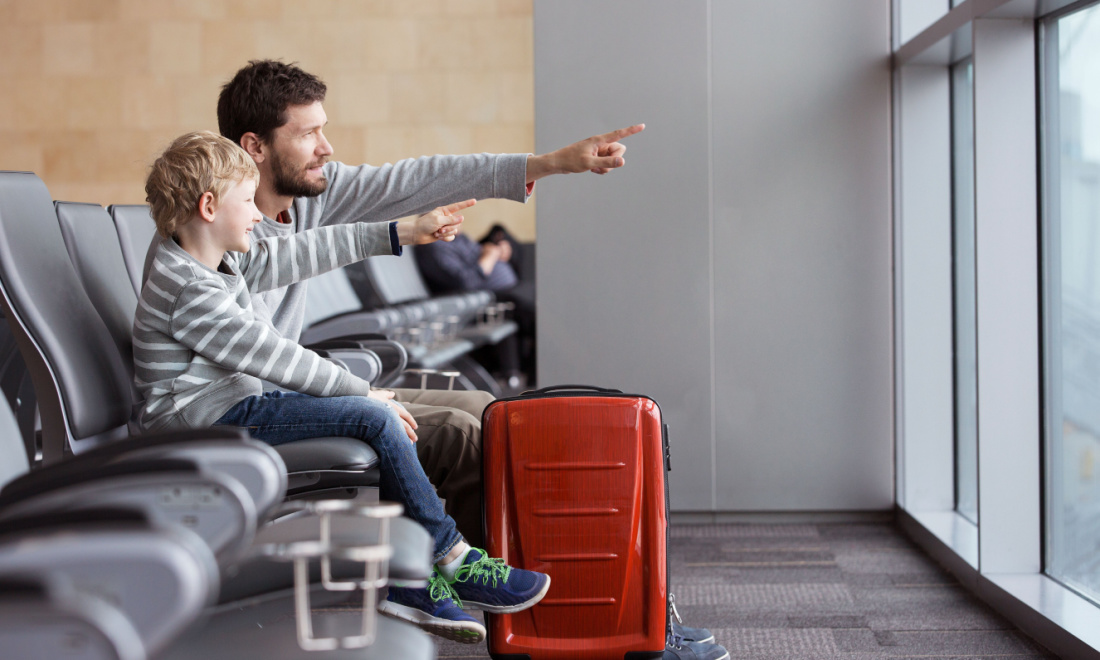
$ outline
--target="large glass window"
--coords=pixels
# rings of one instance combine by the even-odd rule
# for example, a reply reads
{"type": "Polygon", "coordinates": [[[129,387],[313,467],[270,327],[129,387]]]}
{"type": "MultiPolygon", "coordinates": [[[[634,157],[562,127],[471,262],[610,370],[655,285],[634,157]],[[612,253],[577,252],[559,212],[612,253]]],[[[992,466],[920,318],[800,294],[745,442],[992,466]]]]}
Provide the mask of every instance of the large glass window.
{"type": "Polygon", "coordinates": [[[952,66],[951,104],[952,109],[953,276],[955,419],[955,466],[956,510],[972,522],[978,523],[977,500],[977,380],[975,248],[973,63],[968,59],[952,66]]]}
{"type": "Polygon", "coordinates": [[[1045,369],[1046,573],[1096,601],[1100,601],[1100,7],[1095,5],[1045,22],[1042,31],[1043,77],[1044,283],[1045,369]]]}

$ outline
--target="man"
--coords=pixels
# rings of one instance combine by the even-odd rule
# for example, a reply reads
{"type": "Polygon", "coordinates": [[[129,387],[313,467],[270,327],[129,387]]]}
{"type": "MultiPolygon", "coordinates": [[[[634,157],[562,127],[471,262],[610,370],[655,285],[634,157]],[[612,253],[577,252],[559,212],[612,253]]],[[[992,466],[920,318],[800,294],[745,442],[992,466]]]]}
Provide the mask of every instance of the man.
{"type": "MultiPolygon", "coordinates": [[[[295,66],[272,60],[259,60],[244,66],[223,88],[218,101],[218,121],[221,134],[242,146],[255,162],[261,174],[254,201],[265,218],[252,231],[256,239],[284,235],[323,225],[356,222],[378,222],[421,213],[446,203],[472,198],[504,198],[526,203],[537,180],[550,175],[590,171],[601,175],[623,165],[625,148],[618,140],[645,129],[639,125],[590,138],[544,155],[514,154],[421,157],[378,166],[350,166],[330,160],[334,150],[322,132],[328,120],[322,105],[327,89],[321,80],[295,66]]],[[[474,545],[483,546],[480,416],[492,397],[482,392],[397,390],[396,396],[417,421],[418,458],[462,533],[474,545]]],[[[302,329],[307,284],[303,282],[254,296],[270,315],[273,325],[285,337],[297,342],[302,329]]]]}

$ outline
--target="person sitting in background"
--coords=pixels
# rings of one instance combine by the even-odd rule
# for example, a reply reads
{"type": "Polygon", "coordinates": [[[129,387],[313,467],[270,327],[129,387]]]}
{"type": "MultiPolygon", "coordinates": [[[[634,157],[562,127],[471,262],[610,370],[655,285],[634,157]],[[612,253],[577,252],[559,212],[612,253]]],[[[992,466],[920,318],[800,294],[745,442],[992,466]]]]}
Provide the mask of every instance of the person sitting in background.
{"type": "Polygon", "coordinates": [[[486,356],[491,362],[495,357],[497,369],[508,380],[510,386],[517,387],[512,381],[521,370],[525,374],[528,386],[534,386],[535,379],[535,284],[531,281],[520,280],[513,265],[514,240],[502,226],[496,224],[482,240],[480,245],[464,234],[458,234],[452,242],[431,244],[418,247],[415,252],[418,266],[430,289],[436,293],[476,290],[492,290],[499,301],[514,303],[513,316],[519,326],[518,347],[502,346],[494,355],[486,356]]]}
{"type": "Polygon", "coordinates": [[[511,242],[506,239],[495,242],[476,243],[465,234],[460,233],[446,249],[440,250],[430,248],[416,251],[417,261],[426,280],[433,291],[441,293],[471,290],[507,291],[518,283],[517,274],[509,263],[513,250],[511,242]]]}

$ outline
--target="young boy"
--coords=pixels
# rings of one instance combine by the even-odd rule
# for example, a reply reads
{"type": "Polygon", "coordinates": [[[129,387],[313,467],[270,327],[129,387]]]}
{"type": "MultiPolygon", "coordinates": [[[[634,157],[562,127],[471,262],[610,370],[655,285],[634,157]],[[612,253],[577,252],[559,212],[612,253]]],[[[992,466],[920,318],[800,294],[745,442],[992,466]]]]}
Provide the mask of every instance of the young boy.
{"type": "Polygon", "coordinates": [[[400,254],[402,245],[453,239],[463,218],[455,213],[474,204],[473,200],[441,207],[414,220],[327,226],[286,236],[253,241],[249,232],[262,218],[253,200],[260,173],[251,158],[235,143],[208,131],[180,136],[153,165],[145,187],[158,232],[166,239],[158,248],[135,315],[133,344],[137,387],[145,399],[137,420],[144,430],[196,428],[219,424],[247,427],[252,436],[273,445],[324,436],[359,437],[376,451],[381,461],[380,498],[403,503],[407,515],[425,527],[435,540],[435,568],[427,589],[391,587],[380,611],[457,641],[475,643],[484,638],[485,628],[459,606],[496,612],[517,612],[533,606],[546,594],[550,581],[547,575],[513,568],[466,544],[422,470],[413,446],[415,422],[392,398],[392,393],[371,389],[369,383],[278,334],[273,327],[253,314],[250,293],[278,288],[374,255],[400,254]],[[289,391],[263,392],[261,378],[289,391]]]}

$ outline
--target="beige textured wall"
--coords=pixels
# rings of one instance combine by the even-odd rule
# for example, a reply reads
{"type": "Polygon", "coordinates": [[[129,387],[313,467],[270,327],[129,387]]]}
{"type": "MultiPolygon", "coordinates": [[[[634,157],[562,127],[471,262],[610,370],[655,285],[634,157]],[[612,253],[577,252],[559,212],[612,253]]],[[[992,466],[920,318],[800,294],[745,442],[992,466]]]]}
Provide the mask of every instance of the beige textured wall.
{"type": "MultiPolygon", "coordinates": [[[[532,0],[0,0],[0,169],[32,170],[42,177],[56,199],[102,203],[142,203],[145,169],[174,136],[195,129],[217,130],[215,104],[220,86],[251,58],[276,58],[297,62],[329,84],[327,134],[335,149],[334,158],[349,163],[379,163],[433,153],[529,152],[534,146],[532,0]]],[[[468,232],[477,236],[494,221],[505,222],[522,240],[534,239],[534,204],[489,200],[467,212],[468,232]]]]}

